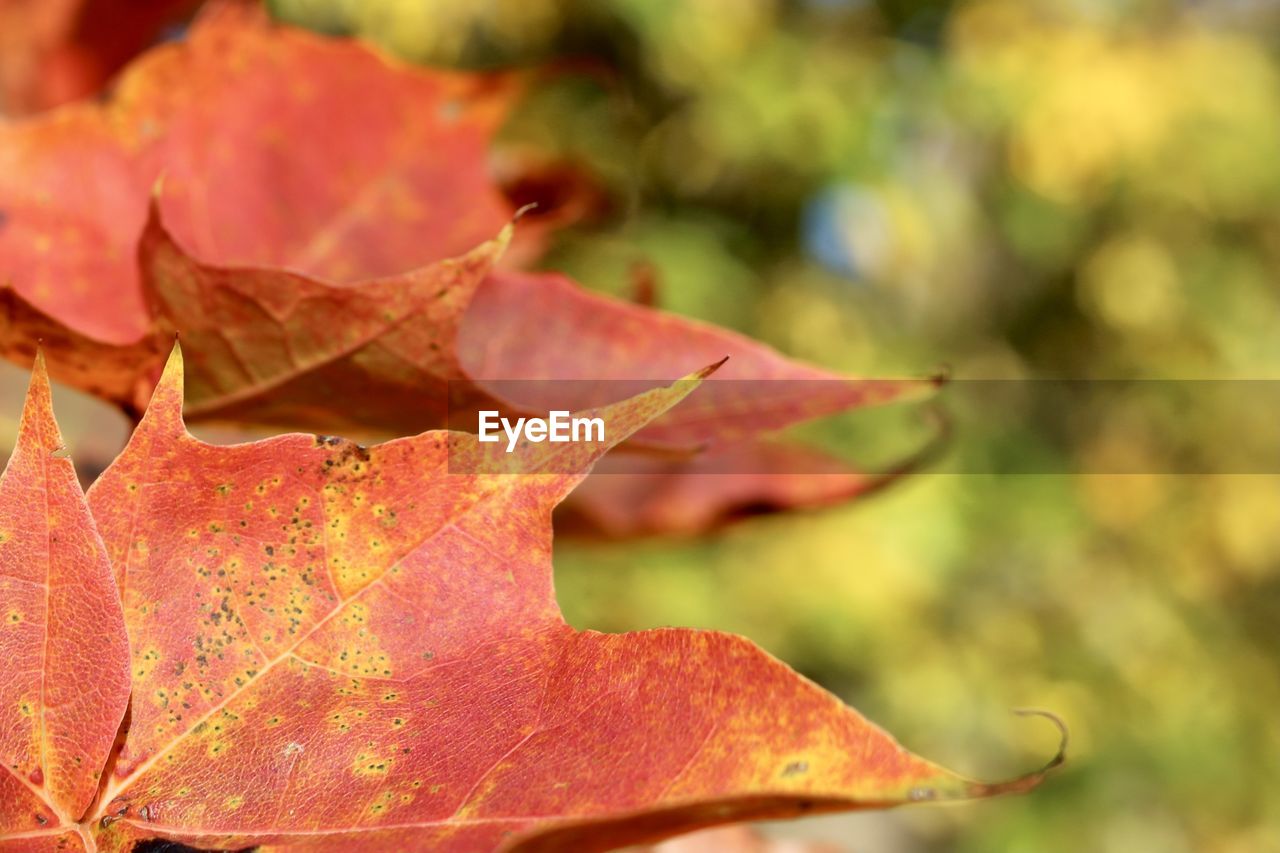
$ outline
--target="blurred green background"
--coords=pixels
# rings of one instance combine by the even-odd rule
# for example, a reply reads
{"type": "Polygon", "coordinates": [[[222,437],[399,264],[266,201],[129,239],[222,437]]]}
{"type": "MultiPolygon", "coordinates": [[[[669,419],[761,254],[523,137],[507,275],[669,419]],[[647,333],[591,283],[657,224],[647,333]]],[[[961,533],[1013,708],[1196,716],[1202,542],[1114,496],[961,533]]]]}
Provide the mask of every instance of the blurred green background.
{"type": "MultiPolygon", "coordinates": [[[[858,375],[921,374],[948,363],[955,378],[1280,378],[1280,5],[1260,0],[595,0],[274,0],[277,16],[325,31],[357,33],[415,62],[450,66],[539,69],[495,156],[562,160],[587,179],[592,214],[559,235],[540,266],[566,270],[588,286],[627,296],[641,263],[656,270],[660,306],[742,330],[794,356],[858,375]]],[[[1008,714],[1024,705],[1053,709],[1071,725],[1069,765],[1028,797],[817,820],[772,831],[823,836],[857,851],[1280,851],[1280,476],[1001,475],[926,473],[868,501],[830,510],[749,520],[702,541],[557,544],[558,596],[573,625],[613,631],[677,624],[741,632],[839,694],[920,753],[971,775],[998,779],[1034,767],[1057,747],[1051,726],[1008,714]]],[[[1066,447],[1083,459],[1122,458],[1169,472],[1147,411],[1132,411],[1066,447]]],[[[1195,418],[1205,447],[1230,443],[1241,424],[1195,418]]],[[[1014,420],[1000,441],[1040,448],[1040,435],[1014,420]]]]}

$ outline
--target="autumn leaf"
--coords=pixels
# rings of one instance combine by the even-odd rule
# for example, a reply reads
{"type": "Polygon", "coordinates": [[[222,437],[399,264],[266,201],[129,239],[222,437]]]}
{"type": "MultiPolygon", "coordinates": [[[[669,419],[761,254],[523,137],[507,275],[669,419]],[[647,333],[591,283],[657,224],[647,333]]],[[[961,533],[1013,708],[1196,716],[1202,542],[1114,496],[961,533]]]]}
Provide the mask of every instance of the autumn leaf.
{"type": "Polygon", "coordinates": [[[192,415],[223,422],[305,426],[335,432],[420,431],[411,425],[439,426],[447,423],[452,399],[449,382],[461,378],[454,355],[459,327],[471,297],[510,240],[511,227],[467,254],[400,275],[347,288],[282,270],[220,268],[197,263],[179,249],[154,216],[143,238],[140,254],[157,287],[152,297],[163,339],[179,335],[191,355],[192,415]]]}
{"type": "MultiPolygon", "coordinates": [[[[486,171],[489,136],[506,110],[513,88],[501,78],[422,71],[396,65],[353,42],[332,40],[269,23],[259,8],[220,3],[193,26],[186,40],[157,47],[130,65],[107,103],[89,102],[0,128],[0,263],[18,297],[90,341],[119,345],[135,343],[151,330],[136,253],[153,187],[163,174],[165,223],[191,252],[224,264],[302,269],[336,283],[385,276],[466,251],[497,233],[510,217],[506,202],[486,171]]],[[[50,348],[51,363],[62,355],[50,348]]]]}
{"type": "MultiPolygon", "coordinates": [[[[500,79],[424,72],[395,65],[357,45],[271,25],[253,9],[226,3],[200,18],[186,42],[158,48],[132,65],[107,105],[85,104],[0,130],[0,274],[13,282],[0,292],[0,346],[11,359],[27,360],[41,341],[56,378],[140,414],[176,333],[189,354],[190,419],[399,436],[441,426],[484,407],[527,413],[604,403],[563,397],[590,383],[615,400],[634,392],[621,383],[668,381],[690,364],[732,359],[705,394],[647,428],[633,443],[694,450],[744,441],[799,421],[917,393],[929,385],[918,381],[858,381],[794,362],[737,334],[588,292],[561,276],[493,270],[512,242],[509,207],[486,171],[487,145],[510,100],[512,86],[500,79]]],[[[862,477],[800,481],[793,472],[744,496],[740,487],[699,478],[702,504],[672,529],[687,531],[732,515],[742,505],[810,505],[862,492],[862,477]]]]}
{"type": "Polygon", "coordinates": [[[640,454],[606,456],[596,467],[592,475],[574,492],[558,522],[562,531],[598,533],[615,539],[649,535],[698,535],[748,516],[780,511],[829,506],[880,491],[932,459],[939,445],[934,442],[888,470],[872,473],[855,469],[843,461],[799,444],[778,441],[758,440],[713,450],[688,458],[669,458],[640,454]]]}
{"type": "Polygon", "coordinates": [[[0,481],[0,657],[4,662],[0,694],[0,851],[62,849],[43,845],[63,837],[72,845],[79,836],[72,828],[91,805],[130,695],[129,657],[120,600],[107,554],[92,522],[71,462],[62,452],[62,440],[51,409],[50,389],[42,360],[37,361],[20,424],[17,444],[0,481]]]}
{"type": "Polygon", "coordinates": [[[457,77],[396,67],[362,47],[270,25],[251,12],[230,5],[198,22],[186,42],[156,49],[131,66],[108,105],[89,104],[0,131],[0,270],[12,277],[2,341],[10,358],[29,358],[37,338],[44,339],[55,376],[140,412],[174,330],[182,333],[191,361],[193,418],[246,420],[327,430],[362,427],[400,435],[442,425],[443,381],[500,379],[671,379],[675,366],[734,356],[728,378],[811,380],[824,383],[764,402],[762,393],[713,393],[687,416],[704,422],[678,432],[670,419],[648,438],[699,444],[711,437],[750,433],[904,393],[907,384],[856,382],[790,361],[744,338],[654,311],[590,295],[561,277],[484,273],[497,258],[511,210],[486,172],[486,145],[509,100],[510,86],[489,78],[457,77]],[[359,381],[368,409],[357,418],[329,392],[359,381]],[[437,264],[475,248],[467,273],[441,277],[437,264]],[[449,310],[403,312],[406,302],[443,298],[449,310]],[[362,296],[360,332],[324,334],[344,326],[362,296]],[[292,351],[300,335],[312,337],[302,354],[292,351]],[[148,216],[148,202],[161,175],[164,181],[148,216]]]}
{"type": "Polygon", "coordinates": [[[45,109],[96,93],[118,69],[159,35],[163,27],[195,4],[192,0],[132,0],[124,4],[103,0],[0,0],[0,113],[15,115],[45,109]]]}
{"type": "Polygon", "coordinates": [[[53,850],[61,842],[101,851],[125,851],[140,839],[165,838],[208,849],[261,845],[265,851],[548,849],[605,849],[728,822],[1025,790],[1039,782],[1042,772],[997,786],[969,782],[911,754],[862,717],[741,637],[675,628],[620,635],[576,631],[563,622],[552,592],[550,512],[602,453],[690,394],[703,373],[592,413],[606,422],[608,442],[522,445],[520,475],[457,473],[456,462],[480,448],[472,435],[436,431],[367,448],[339,439],[293,434],[237,446],[209,446],[189,436],[182,421],[182,359],[176,350],[128,447],[88,493],[89,517],[67,460],[59,458],[44,376],[37,366],[19,448],[0,486],[0,516],[6,529],[4,650],[20,677],[3,683],[5,797],[0,850],[53,850]],[[125,630],[132,681],[131,712],[111,761],[106,753],[126,699],[125,630]]]}
{"type": "Polygon", "coordinates": [[[926,396],[937,384],[929,379],[855,379],[785,358],[774,350],[739,334],[690,319],[586,291],[562,275],[501,270],[490,274],[476,293],[459,329],[459,360],[463,373],[488,393],[516,407],[545,411],[564,404],[576,409],[611,393],[610,382],[620,386],[681,375],[680,364],[729,360],[700,393],[642,432],[645,445],[694,449],[746,440],[787,426],[850,409],[926,396]],[[538,334],[528,334],[528,318],[538,318],[538,334]],[[565,341],[563,346],[548,346],[548,342],[565,341]]]}
{"type": "Polygon", "coordinates": [[[866,474],[797,447],[759,441],[757,436],[794,423],[848,409],[922,395],[933,386],[926,380],[855,381],[791,361],[741,335],[587,291],[561,276],[492,270],[509,239],[512,228],[465,256],[425,267],[411,274],[345,288],[281,271],[223,269],[197,263],[169,237],[155,214],[143,239],[141,254],[166,331],[179,334],[192,350],[190,414],[215,421],[302,425],[333,432],[405,431],[444,424],[474,430],[470,415],[483,406],[531,414],[598,405],[634,393],[637,385],[677,375],[685,364],[730,359],[700,394],[642,431],[634,444],[686,451],[682,460],[615,459],[606,464],[610,476],[593,480],[570,502],[596,525],[613,536],[704,532],[744,511],[821,506],[876,491],[918,466],[916,457],[883,474],[866,474]],[[530,318],[538,318],[538,334],[529,334],[530,318]],[[355,400],[360,406],[334,406],[334,401],[355,400]],[[687,451],[707,451],[689,460],[687,451]]]}

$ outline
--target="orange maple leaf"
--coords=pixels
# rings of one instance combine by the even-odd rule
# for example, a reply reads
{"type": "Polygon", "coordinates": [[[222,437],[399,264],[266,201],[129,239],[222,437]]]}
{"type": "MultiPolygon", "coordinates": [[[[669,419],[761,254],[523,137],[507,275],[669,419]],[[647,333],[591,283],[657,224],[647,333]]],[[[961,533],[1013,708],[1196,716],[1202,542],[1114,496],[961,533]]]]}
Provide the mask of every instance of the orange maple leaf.
{"type": "MultiPolygon", "coordinates": [[[[792,361],[742,335],[585,291],[562,276],[494,270],[512,238],[510,207],[488,174],[486,147],[514,92],[509,79],[421,71],[390,62],[362,46],[270,24],[258,10],[225,4],[198,20],[186,42],[159,47],[132,65],[107,104],[85,104],[0,129],[0,278],[12,283],[0,292],[0,349],[13,360],[27,360],[41,341],[55,378],[141,413],[176,332],[188,351],[189,418],[329,431],[401,435],[448,425],[450,414],[492,406],[523,412],[562,408],[574,384],[671,379],[688,365],[732,358],[705,394],[647,428],[634,442],[689,451],[736,441],[759,471],[779,456],[751,443],[755,436],[812,418],[919,393],[931,385],[917,380],[863,382],[792,361]]],[[[821,479],[765,479],[728,481],[664,469],[665,486],[696,497],[699,529],[733,515],[735,507],[810,505],[859,494],[883,480],[840,469],[821,479]]]]}
{"type": "Polygon", "coordinates": [[[0,627],[13,672],[33,675],[4,681],[0,697],[7,775],[0,778],[17,796],[0,813],[0,850],[126,850],[142,839],[165,838],[208,849],[260,845],[266,851],[604,849],[727,822],[1024,790],[1039,782],[1043,771],[997,786],[969,782],[904,750],[881,730],[741,637],[673,628],[617,636],[573,630],[560,616],[552,589],[550,512],[607,450],[689,395],[706,372],[590,413],[606,422],[608,442],[521,446],[521,475],[455,473],[450,457],[477,447],[471,434],[436,431],[367,448],[342,440],[292,434],[238,446],[206,445],[187,434],[182,418],[182,360],[176,348],[148,410],[123,453],[91,488],[85,506],[67,461],[53,457],[58,443],[43,373],[37,367],[18,453],[0,485],[0,519],[9,526],[0,553],[18,622],[0,627]],[[110,760],[106,753],[130,688],[131,712],[110,760]],[[21,716],[24,696],[37,703],[34,717],[21,716]],[[42,487],[48,502],[28,500],[31,487],[42,487]]]}
{"type": "Polygon", "coordinates": [[[40,337],[55,376],[140,412],[176,329],[186,338],[192,372],[192,417],[280,422],[320,429],[351,425],[398,434],[439,426],[441,379],[671,379],[674,366],[734,356],[727,378],[830,381],[763,405],[760,393],[708,394],[699,421],[714,407],[717,419],[679,437],[695,443],[729,431],[758,431],[912,391],[914,383],[861,383],[791,361],[737,334],[585,292],[561,277],[489,273],[511,235],[496,238],[510,220],[510,207],[489,176],[485,151],[513,90],[503,79],[427,72],[392,64],[362,46],[270,24],[257,11],[230,4],[199,20],[185,42],[158,47],[131,66],[108,104],[86,104],[0,130],[0,274],[11,282],[0,343],[11,358],[28,359],[40,337]],[[316,396],[356,362],[379,362],[359,371],[364,396],[377,410],[355,419],[341,402],[283,411],[282,386],[316,396]],[[433,397],[425,414],[414,398],[433,397]]]}

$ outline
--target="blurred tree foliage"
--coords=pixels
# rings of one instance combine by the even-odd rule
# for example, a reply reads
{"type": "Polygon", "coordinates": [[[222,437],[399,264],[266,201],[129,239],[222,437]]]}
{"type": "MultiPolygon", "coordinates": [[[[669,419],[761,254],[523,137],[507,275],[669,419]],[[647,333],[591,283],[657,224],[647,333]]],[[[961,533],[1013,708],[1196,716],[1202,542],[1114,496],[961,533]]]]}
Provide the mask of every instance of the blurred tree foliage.
{"type": "MultiPolygon", "coordinates": [[[[418,63],[534,69],[531,98],[507,129],[501,157],[556,156],[591,177],[611,202],[607,212],[564,232],[545,261],[599,289],[626,294],[638,262],[658,270],[660,305],[743,329],[792,354],[860,374],[922,373],[945,361],[959,378],[1277,378],[1280,374],[1280,56],[1280,11],[1266,2],[1195,0],[880,0],[274,0],[275,14],[319,29],[361,34],[418,63]]],[[[744,523],[712,542],[559,546],[559,595],[575,624],[617,631],[672,622],[745,633],[900,731],[910,746],[959,766],[1002,746],[1008,763],[970,769],[996,777],[1051,751],[1053,733],[1008,717],[1006,709],[1030,704],[1055,709],[1073,726],[1072,767],[1031,797],[961,808],[897,812],[892,850],[1257,851],[1280,845],[1280,479],[1273,476],[1162,475],[1186,465],[1149,438],[1170,414],[1138,407],[1107,418],[1107,428],[1043,450],[1042,425],[1011,418],[1001,441],[1056,454],[1060,469],[1100,470],[1097,459],[1123,459],[1151,474],[925,475],[864,506],[744,523]]],[[[1225,422],[1211,412],[1185,412],[1205,466],[1244,429],[1274,436],[1274,418],[1225,422]]]]}

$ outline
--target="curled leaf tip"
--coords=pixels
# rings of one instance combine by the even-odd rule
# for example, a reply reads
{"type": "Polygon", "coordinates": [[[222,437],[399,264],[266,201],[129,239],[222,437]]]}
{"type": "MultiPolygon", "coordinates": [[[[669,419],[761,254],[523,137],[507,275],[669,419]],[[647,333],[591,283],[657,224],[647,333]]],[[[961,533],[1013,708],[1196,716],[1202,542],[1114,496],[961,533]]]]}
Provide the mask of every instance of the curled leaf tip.
{"type": "Polygon", "coordinates": [[[523,217],[538,207],[538,202],[531,202],[517,209],[508,222],[504,225],[496,238],[492,242],[497,244],[499,255],[505,252],[514,237],[516,225],[523,217]]]}
{"type": "Polygon", "coordinates": [[[1070,733],[1069,728],[1063,719],[1053,712],[1043,709],[1029,708],[1013,709],[1014,714],[1021,716],[1029,716],[1040,717],[1048,720],[1058,729],[1060,740],[1058,749],[1054,757],[1044,766],[1040,772],[1045,772],[1064,763],[1070,740],[1070,733]]]}
{"type": "Polygon", "coordinates": [[[1035,716],[1047,719],[1057,727],[1060,735],[1060,743],[1054,755],[1038,769],[1003,782],[986,784],[982,783],[975,784],[969,792],[971,796],[988,796],[1017,793],[1024,793],[1037,787],[1051,771],[1065,763],[1069,737],[1069,729],[1063,720],[1054,713],[1039,709],[1014,709],[1013,713],[1022,716],[1035,716]]]}

